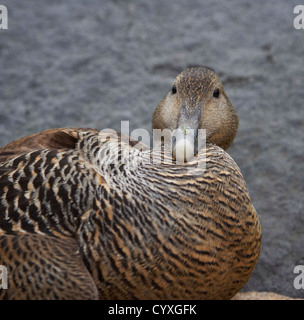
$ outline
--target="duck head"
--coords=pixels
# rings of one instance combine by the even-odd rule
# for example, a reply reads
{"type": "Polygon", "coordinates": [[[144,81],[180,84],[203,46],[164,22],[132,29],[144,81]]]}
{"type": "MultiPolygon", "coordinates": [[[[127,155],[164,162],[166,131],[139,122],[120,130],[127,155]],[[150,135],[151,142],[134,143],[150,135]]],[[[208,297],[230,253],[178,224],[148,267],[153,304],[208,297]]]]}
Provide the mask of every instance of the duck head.
{"type": "Polygon", "coordinates": [[[172,87],[165,97],[160,102],[154,110],[152,125],[153,129],[170,129],[174,134],[172,140],[173,157],[189,160],[188,152],[191,148],[190,158],[197,154],[201,147],[199,142],[201,129],[205,129],[205,134],[206,142],[214,144],[226,150],[232,143],[236,135],[238,127],[238,117],[235,109],[229,100],[224,90],[223,85],[214,71],[206,67],[195,67],[187,69],[177,76],[172,87]]]}

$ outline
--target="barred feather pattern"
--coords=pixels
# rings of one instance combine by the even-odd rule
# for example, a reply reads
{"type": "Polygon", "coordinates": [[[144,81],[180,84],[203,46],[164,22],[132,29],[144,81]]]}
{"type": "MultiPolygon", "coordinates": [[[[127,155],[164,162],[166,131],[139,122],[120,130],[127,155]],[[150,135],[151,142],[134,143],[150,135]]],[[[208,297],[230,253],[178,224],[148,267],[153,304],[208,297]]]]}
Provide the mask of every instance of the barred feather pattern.
{"type": "Polygon", "coordinates": [[[238,167],[231,157],[219,147],[209,144],[203,149],[190,162],[183,164],[172,163],[170,155],[161,150],[151,150],[139,143],[135,145],[119,135],[119,143],[115,143],[115,136],[111,133],[99,133],[95,130],[72,131],[77,140],[73,148],[52,149],[48,148],[30,151],[4,161],[0,165],[0,263],[8,267],[10,289],[0,291],[3,298],[44,299],[229,299],[243,287],[251,275],[259,256],[261,241],[261,230],[259,220],[250,199],[246,184],[238,167]]]}

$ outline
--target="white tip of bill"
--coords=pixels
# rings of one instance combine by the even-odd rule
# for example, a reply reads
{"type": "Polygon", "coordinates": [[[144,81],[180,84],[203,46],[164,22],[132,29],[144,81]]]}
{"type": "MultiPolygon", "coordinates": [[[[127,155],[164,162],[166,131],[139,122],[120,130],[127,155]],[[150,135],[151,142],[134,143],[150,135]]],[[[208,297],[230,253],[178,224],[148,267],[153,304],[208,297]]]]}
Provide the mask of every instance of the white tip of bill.
{"type": "Polygon", "coordinates": [[[174,159],[178,162],[183,163],[190,161],[194,156],[194,145],[189,139],[183,138],[185,139],[181,139],[177,140],[175,147],[173,151],[173,155],[174,159]]]}

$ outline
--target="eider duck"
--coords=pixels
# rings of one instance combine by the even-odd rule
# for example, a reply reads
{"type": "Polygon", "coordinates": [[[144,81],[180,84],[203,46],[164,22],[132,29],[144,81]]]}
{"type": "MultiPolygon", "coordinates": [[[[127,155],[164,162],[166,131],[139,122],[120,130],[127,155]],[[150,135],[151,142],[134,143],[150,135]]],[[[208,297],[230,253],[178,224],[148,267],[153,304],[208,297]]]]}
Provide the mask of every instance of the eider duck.
{"type": "Polygon", "coordinates": [[[220,80],[211,69],[204,67],[188,68],[176,78],[172,88],[156,108],[153,117],[153,129],[179,129],[187,133],[191,131],[192,142],[180,143],[180,130],[173,142],[173,155],[161,146],[152,149],[118,134],[90,129],[52,129],[17,140],[0,149],[0,265],[7,267],[8,289],[0,291],[0,297],[4,299],[231,299],[245,284],[251,275],[259,257],[261,241],[261,230],[258,217],[250,198],[246,184],[238,166],[225,151],[232,142],[237,132],[238,118],[235,110],[225,93],[220,80]],[[199,137],[199,129],[205,129],[206,144],[194,148],[194,154],[190,158],[185,151],[189,146],[194,146],[199,137]],[[182,163],[175,162],[180,154],[187,160],[182,163]]]}

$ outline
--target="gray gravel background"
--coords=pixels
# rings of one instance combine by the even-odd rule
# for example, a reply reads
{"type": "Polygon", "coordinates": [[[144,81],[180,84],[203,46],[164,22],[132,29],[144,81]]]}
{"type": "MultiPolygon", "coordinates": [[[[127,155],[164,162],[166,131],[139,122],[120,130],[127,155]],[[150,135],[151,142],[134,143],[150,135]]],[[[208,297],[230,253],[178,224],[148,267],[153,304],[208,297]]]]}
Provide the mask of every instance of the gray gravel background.
{"type": "Polygon", "coordinates": [[[1,4],[7,5],[9,11],[8,30],[0,30],[0,146],[20,137],[49,128],[82,126],[102,129],[108,127],[119,130],[121,120],[131,120],[131,130],[139,127],[151,130],[151,118],[154,107],[170,88],[174,77],[189,65],[208,65],[216,70],[223,82],[227,93],[238,112],[240,120],[239,134],[229,152],[241,168],[262,224],[263,242],[260,261],[244,290],[272,291],[294,297],[304,297],[304,289],[296,290],[293,286],[295,264],[304,264],[303,160],[304,116],[303,64],[304,44],[304,30],[296,30],[293,26],[294,14],[293,9],[300,1],[267,1],[263,0],[249,1],[233,0],[228,2],[212,0],[200,1],[159,1],[92,1],[2,0],[1,4]]]}

